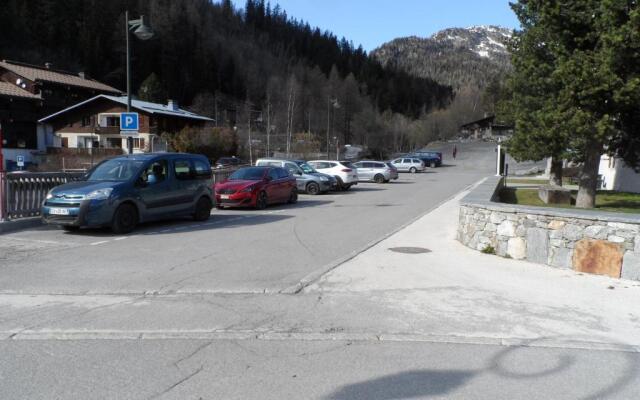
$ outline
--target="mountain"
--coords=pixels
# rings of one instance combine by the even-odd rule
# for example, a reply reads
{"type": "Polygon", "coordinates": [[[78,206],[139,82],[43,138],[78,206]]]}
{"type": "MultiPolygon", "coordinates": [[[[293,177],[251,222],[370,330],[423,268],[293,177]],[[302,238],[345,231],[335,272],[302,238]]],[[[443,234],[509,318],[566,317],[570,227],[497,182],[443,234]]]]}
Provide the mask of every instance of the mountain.
{"type": "Polygon", "coordinates": [[[428,38],[413,37],[399,38],[385,44],[370,53],[384,65],[404,70],[415,76],[432,79],[442,84],[449,85],[457,89],[464,87],[482,90],[496,77],[501,76],[511,68],[507,43],[512,35],[512,30],[496,26],[476,26],[468,28],[452,28],[441,31],[428,38]]]}

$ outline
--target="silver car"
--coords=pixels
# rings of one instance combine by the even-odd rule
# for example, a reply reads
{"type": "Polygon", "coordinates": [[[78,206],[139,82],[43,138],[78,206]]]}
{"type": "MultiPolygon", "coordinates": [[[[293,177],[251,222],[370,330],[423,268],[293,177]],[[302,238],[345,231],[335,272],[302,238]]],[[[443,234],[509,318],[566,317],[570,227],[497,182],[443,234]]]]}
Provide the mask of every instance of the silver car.
{"type": "Polygon", "coordinates": [[[268,159],[258,159],[255,166],[265,166],[282,167],[289,171],[290,174],[296,178],[297,187],[298,191],[308,193],[306,194],[315,195],[328,192],[332,187],[331,177],[317,172],[311,167],[305,164],[299,166],[296,162],[288,160],[268,159]]]}
{"type": "Polygon", "coordinates": [[[421,160],[416,158],[412,158],[402,157],[404,158],[399,158],[392,161],[392,164],[396,167],[399,172],[411,172],[409,173],[423,172],[425,169],[425,163],[421,160]]]}
{"type": "Polygon", "coordinates": [[[361,161],[353,164],[357,169],[359,181],[367,182],[365,181],[380,183],[385,183],[389,182],[392,178],[392,171],[390,167],[384,162],[378,161],[361,161]]]}

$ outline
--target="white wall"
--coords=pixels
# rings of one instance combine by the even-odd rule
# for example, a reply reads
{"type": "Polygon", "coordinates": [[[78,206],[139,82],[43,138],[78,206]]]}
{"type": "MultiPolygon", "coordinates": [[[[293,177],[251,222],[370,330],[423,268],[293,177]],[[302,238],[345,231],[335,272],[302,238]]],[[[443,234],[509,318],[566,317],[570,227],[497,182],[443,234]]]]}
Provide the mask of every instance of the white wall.
{"type": "Polygon", "coordinates": [[[635,172],[632,168],[628,167],[621,159],[604,155],[601,159],[599,173],[603,178],[603,185],[602,189],[627,192],[640,193],[640,173],[635,172]]]}

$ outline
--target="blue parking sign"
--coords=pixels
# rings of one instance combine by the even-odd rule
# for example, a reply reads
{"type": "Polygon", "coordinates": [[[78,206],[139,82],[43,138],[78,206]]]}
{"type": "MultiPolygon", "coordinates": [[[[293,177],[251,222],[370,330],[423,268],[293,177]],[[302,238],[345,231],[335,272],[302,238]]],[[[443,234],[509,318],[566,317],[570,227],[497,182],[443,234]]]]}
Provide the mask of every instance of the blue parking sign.
{"type": "Polygon", "coordinates": [[[120,129],[123,131],[139,131],[139,117],[138,113],[121,113],[120,118],[120,129]]]}

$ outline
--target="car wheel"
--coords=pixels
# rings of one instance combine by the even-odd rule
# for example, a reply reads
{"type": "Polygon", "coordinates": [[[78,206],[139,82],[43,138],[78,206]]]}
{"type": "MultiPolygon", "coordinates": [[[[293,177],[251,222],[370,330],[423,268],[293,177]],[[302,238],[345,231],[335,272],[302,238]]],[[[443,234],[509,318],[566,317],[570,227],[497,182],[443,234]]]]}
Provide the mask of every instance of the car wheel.
{"type": "Polygon", "coordinates": [[[297,203],[298,199],[298,193],[296,188],[292,189],[288,202],[289,204],[293,204],[297,203]]]}
{"type": "Polygon", "coordinates": [[[308,184],[306,188],[306,192],[311,195],[318,195],[320,192],[320,188],[318,184],[314,182],[312,182],[308,184]]]}
{"type": "Polygon", "coordinates": [[[351,185],[346,185],[344,186],[343,186],[342,190],[345,191],[349,191],[351,189],[351,185]]]}
{"type": "Polygon", "coordinates": [[[411,167],[409,171],[410,173],[415,174],[417,171],[418,170],[414,167],[411,167]]]}
{"type": "Polygon", "coordinates": [[[380,184],[385,183],[385,179],[383,175],[379,174],[374,177],[374,182],[380,184]]]}
{"type": "Polygon", "coordinates": [[[210,200],[205,197],[201,197],[198,201],[196,205],[194,214],[193,216],[195,221],[205,221],[209,219],[211,214],[212,205],[210,200]]]}
{"type": "Polygon", "coordinates": [[[216,209],[220,210],[224,210],[224,207],[221,205],[216,205],[216,209]]]}
{"type": "Polygon", "coordinates": [[[137,224],[138,220],[138,214],[136,209],[133,205],[129,204],[121,204],[117,209],[114,215],[111,230],[116,234],[124,234],[132,232],[135,228],[137,224]]]}
{"type": "Polygon", "coordinates": [[[431,162],[430,165],[431,168],[436,168],[437,166],[436,162],[431,162]]]}
{"type": "Polygon", "coordinates": [[[337,181],[337,189],[340,190],[345,190],[345,185],[341,178],[337,176],[335,176],[335,177],[337,181]]]}
{"type": "Polygon", "coordinates": [[[76,232],[80,230],[80,227],[77,226],[63,225],[62,228],[64,231],[71,232],[76,232]]]}
{"type": "Polygon", "coordinates": [[[256,209],[260,210],[264,210],[267,207],[268,203],[267,196],[265,192],[260,192],[256,201],[256,209]]]}

